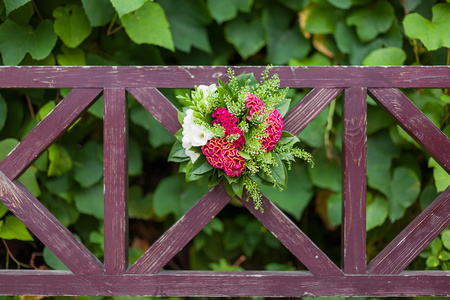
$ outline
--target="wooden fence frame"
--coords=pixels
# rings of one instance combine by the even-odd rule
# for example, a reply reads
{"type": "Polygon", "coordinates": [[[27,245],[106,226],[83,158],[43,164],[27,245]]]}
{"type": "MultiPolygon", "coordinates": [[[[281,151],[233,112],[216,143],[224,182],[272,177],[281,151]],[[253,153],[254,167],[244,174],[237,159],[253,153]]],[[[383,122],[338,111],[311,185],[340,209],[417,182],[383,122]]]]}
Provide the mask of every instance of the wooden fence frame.
{"type": "MultiPolygon", "coordinates": [[[[450,88],[450,66],[368,67],[274,67],[273,71],[279,74],[283,86],[294,88],[313,88],[284,118],[284,129],[297,135],[340,93],[344,93],[343,168],[342,267],[337,266],[292,222],[267,197],[263,198],[264,213],[254,210],[251,204],[241,201],[310,271],[251,271],[229,272],[199,271],[160,271],[230,200],[222,184],[214,187],[152,245],[132,266],[128,267],[128,217],[127,212],[128,184],[127,163],[128,159],[126,93],[131,93],[172,135],[180,128],[175,107],[159,92],[157,88],[192,88],[196,85],[216,83],[218,78],[225,79],[228,67],[174,66],[114,67],[0,67],[0,88],[74,88],[48,116],[39,123],[0,164],[0,199],[71,271],[0,270],[0,295],[187,296],[256,296],[279,297],[326,296],[450,296],[450,271],[404,271],[405,267],[436,237],[450,224],[450,186],[445,190],[370,262],[366,264],[366,189],[367,93],[431,156],[450,173],[450,141],[398,88],[450,88]],[[102,263],[55,218],[17,179],[51,144],[73,124],[102,93],[104,97],[104,238],[105,242],[104,263],[102,263]]],[[[237,75],[243,71],[260,74],[264,67],[233,67],[237,75]]]]}

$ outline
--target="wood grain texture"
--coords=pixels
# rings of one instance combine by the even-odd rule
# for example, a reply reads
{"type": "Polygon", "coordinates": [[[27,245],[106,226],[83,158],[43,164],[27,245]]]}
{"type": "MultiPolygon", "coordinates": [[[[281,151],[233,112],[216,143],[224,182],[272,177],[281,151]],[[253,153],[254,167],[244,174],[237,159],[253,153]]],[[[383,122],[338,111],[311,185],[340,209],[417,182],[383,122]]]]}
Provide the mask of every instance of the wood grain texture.
{"type": "Polygon", "coordinates": [[[289,250],[315,275],[343,275],[341,270],[301,231],[285,214],[268,199],[263,195],[262,201],[263,213],[254,209],[253,201],[251,199],[248,201],[242,200],[248,198],[245,196],[240,201],[282,244],[289,250]]]}
{"type": "Polygon", "coordinates": [[[74,89],[21,141],[0,163],[0,169],[9,179],[14,180],[18,178],[56,139],[61,136],[94,101],[101,93],[102,89],[74,89]]]}
{"type": "Polygon", "coordinates": [[[128,266],[128,170],[128,156],[127,103],[125,95],[125,89],[121,88],[108,88],[104,90],[104,208],[104,261],[106,274],[123,274],[128,266]]]}
{"type": "Polygon", "coordinates": [[[407,267],[412,260],[446,228],[450,225],[450,187],[448,187],[399,234],[368,264],[368,273],[377,275],[382,274],[398,274],[407,267]]]}
{"type": "Polygon", "coordinates": [[[342,253],[342,267],[345,274],[364,274],[366,271],[366,187],[367,183],[366,176],[367,144],[367,92],[366,88],[347,88],[345,92],[344,113],[342,158],[343,162],[342,175],[343,182],[342,197],[342,237],[341,241],[342,253]]]}
{"type": "MultiPolygon", "coordinates": [[[[218,78],[226,80],[228,67],[224,66],[94,66],[71,67],[50,66],[0,66],[0,88],[58,88],[87,87],[92,88],[117,87],[192,88],[196,85],[217,83],[218,78]]],[[[410,87],[419,88],[448,87],[450,79],[450,66],[402,66],[380,67],[345,66],[319,67],[295,67],[279,66],[272,69],[271,73],[279,73],[282,85],[294,88],[329,87],[410,87]]],[[[243,72],[253,72],[257,77],[266,68],[262,66],[257,67],[232,67],[237,75],[243,72]]]]}
{"type": "MultiPolygon", "coordinates": [[[[103,266],[99,260],[65,227],[24,187],[17,181],[12,182],[6,175],[0,172],[0,200],[8,207],[11,212],[19,218],[30,231],[56,255],[74,274],[103,274],[103,266]]],[[[0,288],[0,293],[4,292],[0,288]]]]}
{"type": "Polygon", "coordinates": [[[342,92],[343,88],[316,88],[311,91],[293,108],[289,112],[285,117],[283,121],[283,130],[287,131],[294,135],[298,135],[312,120],[316,117],[342,92]]]}
{"type": "Polygon", "coordinates": [[[433,157],[449,174],[450,172],[450,139],[429,120],[400,90],[393,88],[388,89],[369,89],[370,93],[377,99],[375,99],[380,105],[413,139],[423,147],[423,150],[433,157]]]}
{"type": "Polygon", "coordinates": [[[158,120],[173,136],[181,127],[178,120],[178,111],[176,107],[163,95],[155,88],[129,88],[128,90],[145,109],[150,112],[156,120],[158,120]]]}
{"type": "Polygon", "coordinates": [[[202,228],[208,224],[210,220],[216,216],[232,198],[227,193],[223,185],[220,184],[215,186],[206,194],[170,228],[128,269],[127,273],[141,274],[148,273],[156,273],[162,268],[180,251],[184,248],[187,243],[199,233],[202,228]]]}
{"type": "Polygon", "coordinates": [[[0,270],[0,290],[4,293],[12,295],[67,295],[80,296],[84,295],[103,296],[124,296],[201,297],[205,296],[220,297],[330,297],[342,296],[365,297],[371,296],[376,297],[409,297],[430,295],[443,297],[450,296],[450,271],[432,272],[404,272],[400,275],[376,276],[361,275],[339,276],[314,276],[310,272],[268,271],[223,272],[203,271],[163,271],[157,274],[151,274],[137,275],[133,274],[119,275],[73,275],[69,272],[45,271],[30,271],[0,270]]]}

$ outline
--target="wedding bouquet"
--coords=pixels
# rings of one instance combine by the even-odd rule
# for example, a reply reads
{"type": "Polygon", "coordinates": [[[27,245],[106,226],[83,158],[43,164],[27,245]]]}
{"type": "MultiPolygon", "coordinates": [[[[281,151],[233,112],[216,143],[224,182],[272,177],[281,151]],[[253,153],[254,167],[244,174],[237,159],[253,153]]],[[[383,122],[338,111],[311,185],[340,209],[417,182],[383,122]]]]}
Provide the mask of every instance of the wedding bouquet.
{"type": "Polygon", "coordinates": [[[287,89],[280,89],[279,79],[276,73],[269,79],[269,68],[265,68],[259,84],[253,74],[242,74],[236,77],[230,68],[228,84],[219,80],[217,85],[213,84],[209,86],[199,85],[189,95],[177,97],[186,105],[179,113],[178,118],[182,127],[175,135],[177,140],[171,150],[169,161],[180,162],[180,171],[185,172],[187,182],[207,176],[211,187],[223,180],[228,194],[241,198],[245,189],[249,197],[253,199],[255,209],[262,211],[260,185],[265,184],[281,189],[287,185],[287,171],[296,158],[303,159],[312,164],[311,154],[295,146],[299,141],[297,137],[283,130],[283,117],[289,109],[290,100],[286,98],[287,89]]]}

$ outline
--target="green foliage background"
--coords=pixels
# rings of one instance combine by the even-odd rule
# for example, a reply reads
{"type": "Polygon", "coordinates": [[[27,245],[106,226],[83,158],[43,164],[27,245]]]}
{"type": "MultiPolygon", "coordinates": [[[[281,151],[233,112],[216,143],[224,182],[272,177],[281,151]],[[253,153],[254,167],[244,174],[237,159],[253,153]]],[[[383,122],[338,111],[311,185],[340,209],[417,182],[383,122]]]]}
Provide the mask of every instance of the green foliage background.
{"type": "MultiPolygon", "coordinates": [[[[446,1],[394,0],[132,0],[0,0],[0,52],[3,65],[289,65],[293,66],[334,65],[449,65],[450,34],[450,3],[446,1]]],[[[372,258],[450,183],[450,176],[435,162],[368,97],[368,142],[367,243],[368,259],[372,258]]],[[[44,153],[19,180],[37,197],[102,260],[103,254],[103,190],[102,103],[101,98],[76,125],[44,153]]],[[[134,260],[167,228],[207,191],[207,182],[195,182],[187,184],[175,165],[166,161],[174,138],[128,95],[130,127],[129,148],[130,188],[129,201],[130,229],[130,261],[134,260]]],[[[340,96],[299,135],[305,147],[314,154],[316,167],[311,169],[301,162],[289,173],[291,184],[281,193],[268,188],[264,192],[283,210],[339,265],[340,255],[342,100],[340,96]]],[[[228,270],[236,269],[299,270],[304,267],[255,219],[235,202],[215,218],[166,268],[228,270]]],[[[0,158],[4,157],[70,90],[14,90],[0,90],[0,158]]],[[[7,249],[0,243],[0,268],[29,267],[43,265],[59,269],[65,268],[51,252],[36,240],[16,217],[0,203],[0,238],[5,241],[20,240],[24,242],[7,249]],[[27,248],[30,255],[15,257],[21,248],[27,248]],[[32,252],[43,252],[35,261],[30,258],[32,252]]],[[[403,91],[446,135],[450,137],[450,90],[437,89],[429,90],[408,89],[403,91]]],[[[450,230],[446,230],[408,268],[450,270],[450,230]]],[[[290,94],[295,105],[309,90],[291,90],[290,94]]],[[[187,90],[162,90],[179,108],[175,96],[187,90]]]]}

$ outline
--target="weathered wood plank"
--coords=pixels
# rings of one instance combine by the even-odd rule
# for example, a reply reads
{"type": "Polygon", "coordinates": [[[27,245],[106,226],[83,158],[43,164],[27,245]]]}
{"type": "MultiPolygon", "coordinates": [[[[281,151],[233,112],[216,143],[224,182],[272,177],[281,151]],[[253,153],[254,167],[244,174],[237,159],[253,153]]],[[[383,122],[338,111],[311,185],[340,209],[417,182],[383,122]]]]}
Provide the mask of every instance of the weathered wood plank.
{"type": "Polygon", "coordinates": [[[101,93],[102,89],[74,89],[19,143],[0,163],[0,169],[9,179],[14,180],[18,178],[54,141],[60,137],[95,100],[101,93]]]}
{"type": "Polygon", "coordinates": [[[368,264],[368,273],[377,275],[382,274],[399,274],[413,259],[419,255],[422,250],[446,228],[450,225],[450,187],[448,187],[399,234],[368,264]]]}
{"type": "Polygon", "coordinates": [[[366,271],[366,192],[367,124],[367,92],[366,88],[349,88],[345,90],[344,115],[344,130],[342,154],[343,165],[342,174],[343,183],[342,212],[342,238],[341,242],[342,250],[342,267],[345,274],[364,274],[366,271]]]}
{"type": "MultiPolygon", "coordinates": [[[[103,266],[99,260],[65,227],[24,187],[17,181],[13,182],[4,174],[0,170],[0,199],[9,209],[13,213],[21,220],[28,229],[56,255],[74,274],[103,274],[103,266]]],[[[5,292],[0,288],[1,293],[5,292]]]]}
{"type": "Polygon", "coordinates": [[[375,99],[390,116],[417,142],[423,147],[423,150],[433,157],[449,174],[450,172],[450,139],[429,120],[403,93],[398,89],[392,87],[387,89],[369,89],[370,93],[375,97],[375,99]]]}
{"type": "Polygon", "coordinates": [[[285,117],[283,121],[283,130],[287,131],[294,135],[298,135],[312,120],[316,117],[342,92],[343,88],[316,88],[311,91],[293,108],[289,112],[285,117]]]}
{"type": "Polygon", "coordinates": [[[127,113],[126,109],[127,103],[125,95],[125,89],[121,88],[108,88],[104,90],[104,198],[104,261],[106,274],[123,274],[128,266],[128,155],[127,113]]]}
{"type": "Polygon", "coordinates": [[[271,231],[273,235],[305,265],[305,267],[315,275],[343,275],[341,270],[310,240],[308,236],[303,233],[285,214],[268,199],[263,194],[262,201],[262,207],[264,208],[264,212],[255,209],[252,200],[246,201],[246,195],[240,201],[267,229],[271,231]]]}
{"type": "MultiPolygon", "coordinates": [[[[223,66],[96,66],[71,67],[50,66],[0,66],[0,88],[67,88],[76,87],[80,88],[127,87],[185,88],[193,88],[195,85],[217,83],[217,78],[226,79],[226,74],[229,67],[223,66]]],[[[331,87],[409,87],[420,88],[448,87],[450,79],[450,66],[412,66],[372,67],[350,66],[316,67],[292,67],[280,66],[272,68],[272,73],[278,73],[283,86],[288,86],[294,88],[331,87]]],[[[258,76],[266,67],[245,67],[231,67],[239,74],[244,71],[253,73],[258,76]]]]}
{"type": "Polygon", "coordinates": [[[163,95],[155,88],[129,88],[128,90],[136,99],[148,111],[173,135],[181,128],[181,126],[178,121],[178,111],[176,107],[163,95]]]}
{"type": "Polygon", "coordinates": [[[450,296],[450,271],[432,272],[404,272],[400,275],[376,276],[361,275],[341,276],[314,276],[309,272],[254,272],[250,271],[236,272],[188,271],[164,271],[157,274],[151,274],[137,275],[133,274],[119,275],[73,275],[69,272],[0,270],[0,289],[3,293],[11,295],[66,295],[81,296],[85,295],[102,296],[144,296],[181,297],[189,296],[198,297],[208,296],[215,297],[332,297],[340,296],[367,297],[390,297],[439,296],[443,297],[450,296]]]}
{"type": "Polygon", "coordinates": [[[170,228],[128,269],[127,273],[133,274],[155,273],[165,266],[178,252],[182,250],[187,243],[198,234],[203,227],[222,210],[231,199],[227,193],[223,185],[220,184],[215,186],[206,194],[170,228]]]}

